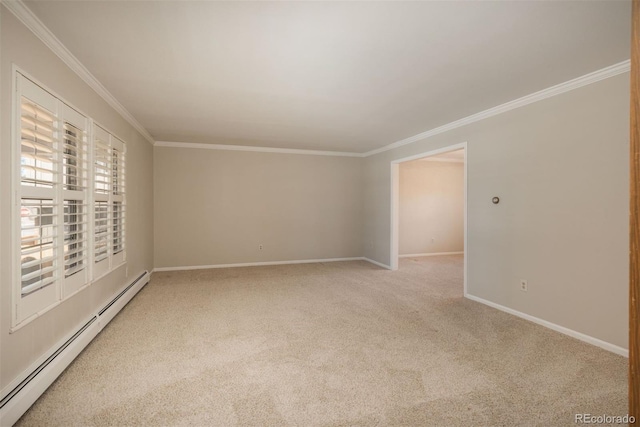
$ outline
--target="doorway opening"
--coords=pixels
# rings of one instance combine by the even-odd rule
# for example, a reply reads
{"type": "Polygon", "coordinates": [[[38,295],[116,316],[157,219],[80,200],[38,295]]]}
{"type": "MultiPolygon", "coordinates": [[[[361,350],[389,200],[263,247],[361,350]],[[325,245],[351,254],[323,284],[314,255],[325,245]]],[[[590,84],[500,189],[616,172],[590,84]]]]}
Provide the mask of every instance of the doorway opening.
{"type": "MultiPolygon", "coordinates": [[[[401,257],[400,244],[401,233],[400,228],[401,221],[405,224],[411,220],[407,218],[406,211],[401,218],[401,201],[400,197],[401,189],[400,185],[401,179],[401,164],[407,167],[409,162],[419,160],[447,162],[461,162],[463,167],[463,205],[462,209],[463,223],[462,237],[463,269],[463,295],[467,296],[467,261],[468,257],[467,236],[467,143],[463,142],[438,149],[391,161],[391,255],[390,264],[391,270],[397,270],[399,266],[399,258],[401,257]]],[[[404,234],[402,253],[415,251],[419,247],[426,247],[423,245],[430,245],[430,249],[419,250],[408,255],[420,256],[460,252],[455,242],[451,241],[444,242],[438,240],[456,240],[456,237],[441,239],[436,236],[436,231],[432,228],[426,236],[422,235],[412,242],[407,242],[407,233],[404,234]],[[451,250],[457,247],[458,250],[451,250]]],[[[442,211],[437,213],[441,215],[442,211]]]]}

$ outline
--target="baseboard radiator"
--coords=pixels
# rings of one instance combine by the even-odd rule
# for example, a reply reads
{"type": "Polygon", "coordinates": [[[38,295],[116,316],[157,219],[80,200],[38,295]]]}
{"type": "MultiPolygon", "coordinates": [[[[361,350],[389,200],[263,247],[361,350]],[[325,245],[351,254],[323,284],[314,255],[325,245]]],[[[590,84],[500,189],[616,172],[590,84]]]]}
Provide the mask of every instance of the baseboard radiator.
{"type": "Polygon", "coordinates": [[[146,271],[126,286],[108,303],[68,338],[48,352],[49,356],[45,360],[23,374],[23,379],[0,399],[0,426],[11,426],[18,420],[93,339],[118,313],[150,280],[150,273],[146,271]]]}

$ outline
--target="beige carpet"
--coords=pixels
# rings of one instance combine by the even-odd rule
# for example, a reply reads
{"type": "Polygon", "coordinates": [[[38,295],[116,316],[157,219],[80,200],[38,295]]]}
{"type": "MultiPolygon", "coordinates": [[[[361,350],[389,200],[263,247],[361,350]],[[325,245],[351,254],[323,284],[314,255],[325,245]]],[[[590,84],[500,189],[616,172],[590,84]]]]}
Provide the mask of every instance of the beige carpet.
{"type": "Polygon", "coordinates": [[[228,426],[234,425],[357,426],[396,425],[441,426],[455,425],[478,426],[573,425],[575,413],[622,415],[627,413],[627,359],[480,304],[462,298],[462,256],[402,259],[400,271],[390,272],[364,262],[351,262],[155,273],[151,282],[109,325],[20,420],[18,426],[167,425],[228,426]]]}

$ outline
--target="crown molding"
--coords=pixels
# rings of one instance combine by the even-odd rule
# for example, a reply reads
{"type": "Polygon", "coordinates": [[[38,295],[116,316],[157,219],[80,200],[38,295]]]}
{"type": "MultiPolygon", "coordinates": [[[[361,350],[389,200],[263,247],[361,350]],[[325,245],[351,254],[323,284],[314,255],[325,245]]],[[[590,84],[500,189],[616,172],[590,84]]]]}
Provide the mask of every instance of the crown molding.
{"type": "Polygon", "coordinates": [[[68,49],[63,44],[44,24],[25,4],[22,0],[2,0],[2,4],[26,26],[30,30],[55,54],[74,72],[115,110],[149,142],[153,145],[154,139],[151,135],[126,109],[68,49]]]}
{"type": "Polygon", "coordinates": [[[160,141],[156,142],[151,135],[88,70],[37,17],[21,0],[0,0],[1,4],[9,10],[72,70],[128,122],[148,141],[153,145],[164,147],[171,147],[194,148],[239,151],[269,152],[274,153],[353,157],[367,157],[407,145],[487,118],[597,82],[630,71],[630,59],[579,77],[480,112],[421,133],[364,153],[275,148],[265,147],[185,143],[160,141]]]}
{"type": "Polygon", "coordinates": [[[413,143],[481,120],[555,96],[623,73],[630,71],[630,59],[616,64],[548,88],[466,117],[433,129],[373,150],[363,153],[363,157],[367,157],[413,143]]]}
{"type": "Polygon", "coordinates": [[[158,141],[154,144],[160,147],[191,148],[238,151],[269,152],[273,153],[296,154],[354,157],[367,157],[397,148],[488,118],[585,86],[630,71],[630,59],[610,66],[525,96],[430,130],[382,147],[377,149],[362,153],[275,148],[250,146],[243,146],[212,144],[204,144],[158,141]]]}
{"type": "Polygon", "coordinates": [[[363,154],[351,152],[328,151],[324,151],[301,149],[291,149],[253,146],[233,145],[212,144],[200,143],[174,142],[166,141],[156,141],[154,146],[159,147],[181,148],[202,149],[232,151],[257,152],[305,155],[327,156],[344,157],[363,157],[363,154]]]}

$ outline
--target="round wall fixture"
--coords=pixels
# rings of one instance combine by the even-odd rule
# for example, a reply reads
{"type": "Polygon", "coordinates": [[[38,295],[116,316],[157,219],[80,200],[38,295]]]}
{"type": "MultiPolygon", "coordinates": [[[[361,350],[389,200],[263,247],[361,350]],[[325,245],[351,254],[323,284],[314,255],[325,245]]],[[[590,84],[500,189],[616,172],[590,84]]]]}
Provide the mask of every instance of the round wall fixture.
{"type": "Polygon", "coordinates": [[[492,199],[492,203],[494,204],[498,204],[500,200],[499,197],[493,197],[492,199]]]}

